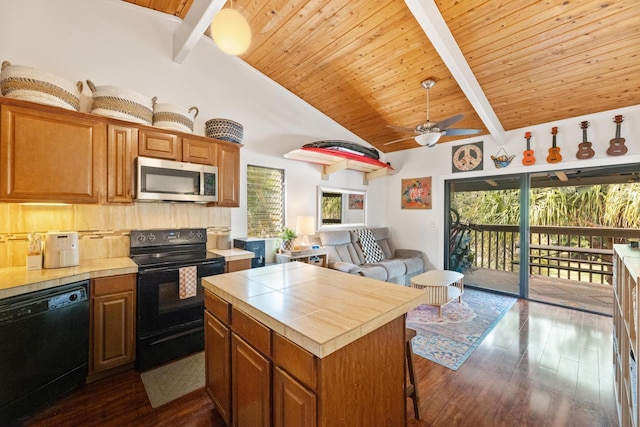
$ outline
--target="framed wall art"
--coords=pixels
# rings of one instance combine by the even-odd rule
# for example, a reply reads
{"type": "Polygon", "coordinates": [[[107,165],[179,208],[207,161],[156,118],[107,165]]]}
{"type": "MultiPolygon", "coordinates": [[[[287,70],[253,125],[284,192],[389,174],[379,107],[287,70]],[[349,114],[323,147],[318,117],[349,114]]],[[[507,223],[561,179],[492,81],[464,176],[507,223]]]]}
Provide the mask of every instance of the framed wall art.
{"type": "Polygon", "coordinates": [[[432,177],[424,177],[422,178],[418,178],[402,179],[401,186],[401,209],[432,209],[432,177]]]}
{"type": "Polygon", "coordinates": [[[364,195],[362,194],[356,194],[350,193],[348,199],[348,205],[349,209],[360,210],[362,210],[364,205],[364,195]]]}
{"type": "Polygon", "coordinates": [[[483,170],[483,141],[459,146],[452,147],[452,172],[466,172],[474,170],[483,170]]]}

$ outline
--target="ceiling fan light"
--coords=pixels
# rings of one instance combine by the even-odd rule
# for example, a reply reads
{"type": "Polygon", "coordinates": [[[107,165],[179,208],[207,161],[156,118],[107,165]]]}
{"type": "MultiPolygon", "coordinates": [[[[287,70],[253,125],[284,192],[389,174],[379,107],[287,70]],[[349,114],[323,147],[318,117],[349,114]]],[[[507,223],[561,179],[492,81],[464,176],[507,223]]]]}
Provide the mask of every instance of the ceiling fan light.
{"type": "Polygon", "coordinates": [[[431,147],[435,145],[439,139],[441,135],[439,132],[426,132],[428,133],[423,133],[414,137],[415,140],[419,145],[431,147]]]}
{"type": "Polygon", "coordinates": [[[248,48],[251,42],[251,29],[246,19],[238,12],[230,8],[226,8],[218,12],[214,17],[211,24],[211,35],[217,46],[224,52],[233,55],[239,55],[245,52],[248,48]]]}

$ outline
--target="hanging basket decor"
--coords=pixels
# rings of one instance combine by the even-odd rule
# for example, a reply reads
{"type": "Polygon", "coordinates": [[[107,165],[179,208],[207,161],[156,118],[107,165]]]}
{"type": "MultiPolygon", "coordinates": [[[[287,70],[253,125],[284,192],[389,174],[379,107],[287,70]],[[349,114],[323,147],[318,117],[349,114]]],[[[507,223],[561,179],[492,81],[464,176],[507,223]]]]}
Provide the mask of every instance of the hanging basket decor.
{"type": "Polygon", "coordinates": [[[496,154],[499,156],[493,156],[492,154],[491,158],[493,161],[496,168],[503,168],[508,166],[515,157],[515,155],[509,155],[503,147],[501,147],[496,154]]]}

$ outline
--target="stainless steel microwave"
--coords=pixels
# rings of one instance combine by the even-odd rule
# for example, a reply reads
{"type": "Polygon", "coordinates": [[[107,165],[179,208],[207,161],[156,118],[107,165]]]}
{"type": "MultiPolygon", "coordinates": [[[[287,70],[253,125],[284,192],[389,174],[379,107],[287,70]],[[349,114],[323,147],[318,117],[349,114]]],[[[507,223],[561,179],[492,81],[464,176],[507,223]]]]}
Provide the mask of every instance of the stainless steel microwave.
{"type": "Polygon", "coordinates": [[[213,166],[143,157],[136,157],[136,200],[143,201],[174,201],[204,203],[218,201],[218,168],[213,166]]]}

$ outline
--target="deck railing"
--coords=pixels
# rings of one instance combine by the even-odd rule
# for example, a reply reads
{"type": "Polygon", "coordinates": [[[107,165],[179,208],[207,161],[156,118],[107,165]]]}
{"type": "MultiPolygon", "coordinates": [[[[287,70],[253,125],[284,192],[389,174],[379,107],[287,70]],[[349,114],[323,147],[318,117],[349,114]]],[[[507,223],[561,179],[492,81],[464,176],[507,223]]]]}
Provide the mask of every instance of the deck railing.
{"type": "MultiPolygon", "coordinates": [[[[548,276],[595,283],[610,284],[612,279],[613,245],[619,243],[627,243],[631,240],[640,240],[640,229],[573,227],[530,226],[529,263],[530,274],[548,276]]],[[[469,266],[507,271],[519,271],[520,266],[519,227],[515,225],[498,225],[468,224],[459,226],[452,231],[451,247],[452,255],[452,269],[463,269],[469,266]]]]}

